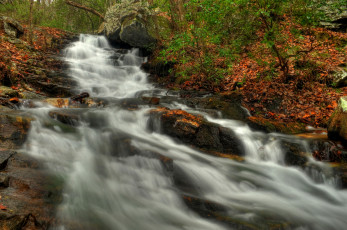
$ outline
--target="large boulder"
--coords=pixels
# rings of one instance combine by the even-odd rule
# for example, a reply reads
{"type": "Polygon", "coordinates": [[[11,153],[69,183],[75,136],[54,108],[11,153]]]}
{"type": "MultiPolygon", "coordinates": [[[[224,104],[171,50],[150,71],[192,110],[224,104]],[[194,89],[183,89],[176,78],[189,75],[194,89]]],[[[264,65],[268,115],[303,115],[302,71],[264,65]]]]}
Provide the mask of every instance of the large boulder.
{"type": "Polygon", "coordinates": [[[321,20],[320,24],[325,27],[332,30],[337,31],[346,32],[347,28],[347,6],[346,4],[342,5],[339,5],[340,0],[330,0],[332,1],[327,1],[325,5],[318,10],[325,16],[321,20]]]}
{"type": "Polygon", "coordinates": [[[144,48],[148,48],[153,46],[159,37],[159,34],[165,34],[165,31],[170,30],[169,21],[164,17],[158,15],[158,13],[150,9],[147,1],[131,0],[125,0],[116,4],[108,9],[105,16],[104,32],[110,41],[116,43],[127,44],[134,47],[144,48]]]}
{"type": "Polygon", "coordinates": [[[9,17],[4,16],[3,15],[0,19],[3,23],[3,27],[6,34],[13,38],[18,38],[24,33],[24,29],[23,28],[18,21],[15,20],[9,17]]]}
{"type": "Polygon", "coordinates": [[[347,63],[345,63],[344,66],[339,67],[335,70],[333,74],[334,78],[333,81],[332,86],[338,88],[346,87],[347,85],[347,63]]]}
{"type": "Polygon", "coordinates": [[[328,135],[329,139],[334,140],[341,140],[345,145],[347,142],[347,97],[345,96],[340,98],[338,106],[335,110],[331,117],[329,118],[328,125],[328,135]]]}
{"type": "Polygon", "coordinates": [[[214,123],[209,122],[202,117],[193,115],[181,110],[172,110],[165,108],[158,108],[150,111],[150,116],[148,122],[148,128],[152,131],[160,132],[170,136],[179,141],[188,144],[213,155],[223,156],[219,153],[236,156],[243,156],[244,152],[243,148],[236,134],[231,130],[214,123]]]}

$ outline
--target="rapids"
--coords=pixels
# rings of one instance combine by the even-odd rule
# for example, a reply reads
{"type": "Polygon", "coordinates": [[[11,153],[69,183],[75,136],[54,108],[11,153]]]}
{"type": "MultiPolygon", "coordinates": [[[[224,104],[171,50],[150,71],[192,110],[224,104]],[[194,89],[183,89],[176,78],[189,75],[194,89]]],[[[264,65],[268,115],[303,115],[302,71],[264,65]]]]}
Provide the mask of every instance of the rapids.
{"type": "MultiPolygon", "coordinates": [[[[82,114],[83,118],[79,125],[68,131],[58,126],[47,126],[47,122],[52,119],[47,115],[53,108],[47,104],[34,109],[26,108],[37,118],[33,122],[27,142],[23,145],[23,151],[43,161],[49,170],[53,172],[63,185],[63,200],[57,210],[56,216],[60,223],[52,229],[129,230],[141,229],[146,230],[197,229],[201,230],[232,229],[267,229],[270,222],[282,224],[280,229],[345,229],[347,225],[347,192],[338,188],[338,181],[331,175],[328,166],[310,159],[311,163],[319,167],[319,171],[308,172],[297,167],[284,166],[283,154],[279,141],[282,138],[305,146],[305,141],[292,137],[276,134],[267,134],[252,131],[243,123],[231,120],[212,118],[205,114],[201,113],[210,121],[234,130],[245,148],[246,160],[242,162],[207,155],[182,144],[178,144],[170,137],[154,132],[149,132],[146,127],[148,116],[149,106],[142,106],[140,110],[130,111],[117,106],[109,106],[102,108],[91,108],[82,114]],[[222,206],[226,221],[217,221],[224,218],[216,218],[200,215],[191,208],[182,196],[190,196],[222,206]],[[158,158],[151,156],[153,151],[173,160],[171,171],[167,169],[158,158]],[[137,149],[136,154],[129,152],[128,144],[137,149]]],[[[112,48],[103,36],[81,35],[80,40],[71,44],[65,51],[65,59],[69,66],[69,75],[78,82],[77,92],[88,92],[92,97],[113,98],[135,98],[144,92],[148,95],[163,96],[167,92],[156,88],[147,81],[147,74],[140,69],[140,65],[147,60],[135,49],[127,50],[112,48]]],[[[185,109],[189,112],[200,113],[177,103],[171,103],[168,107],[185,109]]]]}

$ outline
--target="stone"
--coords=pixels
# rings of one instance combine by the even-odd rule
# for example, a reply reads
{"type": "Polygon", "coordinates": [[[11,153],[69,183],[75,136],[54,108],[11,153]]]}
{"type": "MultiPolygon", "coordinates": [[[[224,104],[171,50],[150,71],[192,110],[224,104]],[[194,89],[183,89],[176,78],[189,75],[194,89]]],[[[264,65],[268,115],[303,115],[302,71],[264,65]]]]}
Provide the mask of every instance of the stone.
{"type": "Polygon", "coordinates": [[[13,38],[19,38],[23,33],[24,35],[24,29],[20,24],[20,23],[12,18],[4,16],[3,15],[0,19],[3,23],[4,30],[6,34],[13,38]]]}
{"type": "Polygon", "coordinates": [[[345,144],[347,144],[347,97],[345,97],[347,96],[341,97],[339,101],[338,106],[335,110],[331,116],[328,121],[328,135],[329,139],[334,140],[339,140],[343,142],[345,144]]]}
{"type": "Polygon", "coordinates": [[[142,20],[135,18],[131,19],[130,19],[123,23],[119,34],[120,40],[130,45],[130,46],[137,47],[145,48],[149,47],[155,43],[156,39],[149,35],[145,24],[142,20]]]}
{"type": "Polygon", "coordinates": [[[332,0],[326,2],[325,6],[319,8],[318,11],[324,14],[324,18],[320,21],[321,26],[336,31],[346,32],[347,26],[347,5],[345,4],[341,6],[337,7],[334,5],[339,4],[339,0],[332,0]]]}
{"type": "MultiPolygon", "coordinates": [[[[200,116],[196,116],[188,113],[182,110],[171,110],[164,108],[156,108],[158,109],[151,110],[149,114],[148,126],[149,130],[159,132],[170,136],[181,142],[186,143],[207,153],[210,154],[223,157],[228,157],[222,154],[240,156],[244,155],[243,148],[236,135],[231,129],[224,128],[219,125],[209,122],[200,116]]],[[[241,160],[236,158],[235,158],[237,160],[241,160]]]]}
{"type": "Polygon", "coordinates": [[[44,99],[45,97],[39,94],[33,92],[27,91],[22,91],[24,92],[20,92],[19,94],[22,99],[44,99]]]}
{"type": "Polygon", "coordinates": [[[332,81],[333,82],[329,85],[336,88],[340,88],[345,87],[347,86],[347,66],[346,59],[343,64],[339,65],[340,66],[336,68],[332,74],[333,78],[332,81]]]}
{"type": "Polygon", "coordinates": [[[267,133],[276,132],[287,134],[296,134],[303,133],[307,130],[305,130],[306,124],[298,122],[283,122],[273,121],[270,119],[252,116],[247,118],[247,123],[251,129],[262,131],[267,133]]]}
{"type": "Polygon", "coordinates": [[[31,122],[34,119],[20,112],[16,111],[10,111],[6,112],[4,111],[0,113],[0,148],[10,149],[14,149],[18,148],[25,142],[31,122]]]}
{"type": "Polygon", "coordinates": [[[170,30],[169,22],[166,18],[157,15],[159,13],[150,9],[147,1],[143,0],[126,0],[117,3],[108,9],[105,15],[105,20],[104,29],[100,28],[100,33],[103,29],[106,36],[112,43],[125,44],[135,47],[150,49],[155,43],[159,35],[158,31],[170,30]]]}
{"type": "Polygon", "coordinates": [[[65,111],[58,110],[54,110],[49,112],[49,116],[52,118],[57,120],[65,124],[73,126],[77,126],[80,120],[80,116],[78,114],[77,115],[75,110],[63,110],[65,111]]]}
{"type": "MultiPolygon", "coordinates": [[[[0,178],[0,188],[1,204],[8,208],[5,210],[0,210],[0,229],[26,229],[37,230],[48,229],[48,226],[53,227],[52,225],[56,210],[55,207],[62,201],[61,193],[63,187],[61,181],[57,178],[44,171],[41,163],[25,154],[15,152],[8,160],[6,170],[1,171],[0,178]]],[[[4,154],[6,155],[9,151],[0,151],[0,156],[4,154]]]]}
{"type": "Polygon", "coordinates": [[[286,165],[297,166],[305,167],[305,166],[308,161],[308,159],[305,152],[303,150],[302,146],[299,144],[290,142],[285,140],[281,140],[281,147],[284,154],[284,162],[286,165]]]}
{"type": "Polygon", "coordinates": [[[0,97],[17,97],[19,96],[18,91],[13,89],[9,87],[4,86],[0,86],[0,97]]]}

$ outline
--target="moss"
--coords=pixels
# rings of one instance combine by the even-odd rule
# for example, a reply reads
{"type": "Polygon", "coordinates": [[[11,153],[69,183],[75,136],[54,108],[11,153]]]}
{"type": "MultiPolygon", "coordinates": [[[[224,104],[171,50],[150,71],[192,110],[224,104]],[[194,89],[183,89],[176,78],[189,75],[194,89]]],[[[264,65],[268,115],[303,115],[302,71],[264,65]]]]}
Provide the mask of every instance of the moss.
{"type": "Polygon", "coordinates": [[[153,16],[149,17],[146,23],[147,30],[150,36],[151,36],[159,40],[160,39],[168,39],[171,34],[172,30],[169,20],[167,18],[160,16],[153,16]]]}
{"type": "Polygon", "coordinates": [[[303,123],[297,122],[286,122],[274,121],[267,119],[259,117],[248,117],[248,124],[249,124],[251,128],[267,132],[278,132],[286,134],[297,134],[305,132],[305,127],[307,126],[303,123]]]}

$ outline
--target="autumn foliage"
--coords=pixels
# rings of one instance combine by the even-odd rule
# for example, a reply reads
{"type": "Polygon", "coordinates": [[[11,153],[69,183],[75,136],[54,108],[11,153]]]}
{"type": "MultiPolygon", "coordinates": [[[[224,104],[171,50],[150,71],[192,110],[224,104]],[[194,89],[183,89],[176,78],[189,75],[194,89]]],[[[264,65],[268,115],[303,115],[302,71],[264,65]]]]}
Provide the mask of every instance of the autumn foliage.
{"type": "Polygon", "coordinates": [[[51,57],[59,53],[61,48],[60,45],[64,39],[70,34],[57,29],[45,27],[36,27],[33,31],[33,43],[29,44],[29,28],[27,25],[23,25],[25,30],[23,35],[18,39],[16,38],[11,38],[7,36],[2,28],[0,28],[1,43],[0,44],[0,80],[3,85],[9,86],[16,90],[24,89],[25,90],[33,91],[33,88],[27,83],[27,78],[33,76],[41,75],[45,74],[39,71],[43,69],[57,70],[61,67],[62,63],[56,59],[52,59],[51,57]]]}
{"type": "Polygon", "coordinates": [[[275,28],[270,30],[265,24],[260,23],[257,30],[247,35],[252,37],[246,42],[236,48],[229,40],[236,39],[229,35],[222,34],[220,37],[202,33],[203,40],[195,34],[209,23],[203,19],[199,21],[201,27],[198,27],[192,18],[185,23],[185,32],[174,33],[171,39],[161,41],[163,47],[167,47],[163,55],[162,51],[156,54],[159,59],[164,56],[166,62],[175,63],[166,87],[190,90],[205,90],[217,92],[227,92],[237,90],[242,91],[244,106],[248,108],[253,116],[271,119],[282,122],[300,122],[314,126],[325,126],[328,119],[336,106],[338,98],[347,92],[347,88],[334,89],[334,74],[337,69],[346,65],[346,49],[347,34],[328,30],[310,25],[299,24],[294,16],[288,14],[276,15],[268,14],[268,18],[277,24],[275,28]],[[282,65],[279,60],[279,55],[282,59],[282,65]],[[172,80],[172,75],[175,75],[175,81],[172,80]]]}

